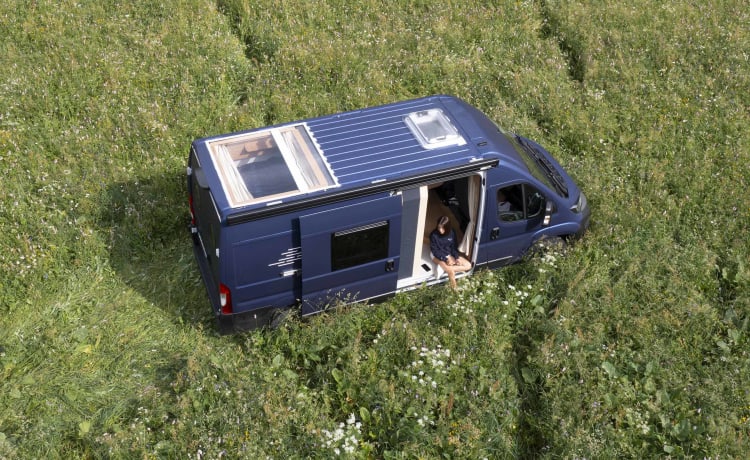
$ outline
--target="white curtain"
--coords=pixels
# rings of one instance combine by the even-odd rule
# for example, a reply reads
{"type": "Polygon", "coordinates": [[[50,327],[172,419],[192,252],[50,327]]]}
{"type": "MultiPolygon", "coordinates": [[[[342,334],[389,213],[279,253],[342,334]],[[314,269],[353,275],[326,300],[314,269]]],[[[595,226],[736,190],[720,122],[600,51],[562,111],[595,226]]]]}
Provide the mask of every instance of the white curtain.
{"type": "Polygon", "coordinates": [[[468,185],[468,191],[469,217],[470,221],[465,231],[463,239],[459,247],[459,251],[467,255],[471,260],[472,256],[472,244],[476,228],[477,212],[480,188],[479,183],[479,176],[474,175],[469,178],[468,185]]]}

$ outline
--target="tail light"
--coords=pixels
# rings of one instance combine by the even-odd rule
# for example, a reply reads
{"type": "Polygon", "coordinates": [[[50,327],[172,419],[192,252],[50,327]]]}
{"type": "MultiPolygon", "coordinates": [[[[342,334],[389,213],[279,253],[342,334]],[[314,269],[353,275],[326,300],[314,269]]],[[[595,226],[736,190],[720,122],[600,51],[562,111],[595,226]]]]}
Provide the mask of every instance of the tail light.
{"type": "Polygon", "coordinates": [[[189,195],[188,200],[189,198],[189,207],[191,219],[191,225],[194,226],[196,225],[195,213],[194,208],[193,199],[192,195],[189,195]]]}
{"type": "Polygon", "coordinates": [[[221,314],[232,314],[233,312],[232,302],[230,289],[221,282],[219,285],[219,295],[221,310],[221,314]]]}

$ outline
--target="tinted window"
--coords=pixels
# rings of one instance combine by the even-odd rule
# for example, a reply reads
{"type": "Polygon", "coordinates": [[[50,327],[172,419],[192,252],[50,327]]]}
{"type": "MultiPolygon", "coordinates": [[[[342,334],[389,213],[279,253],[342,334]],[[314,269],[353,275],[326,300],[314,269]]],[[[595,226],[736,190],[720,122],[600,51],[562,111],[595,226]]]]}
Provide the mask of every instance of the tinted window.
{"type": "Polygon", "coordinates": [[[332,270],[339,270],[381,259],[385,259],[388,255],[389,233],[389,221],[382,221],[377,223],[338,232],[332,234],[331,249],[332,270]]]}
{"type": "MultiPolygon", "coordinates": [[[[542,167],[540,162],[534,157],[542,154],[537,154],[529,144],[522,144],[518,136],[512,135],[501,131],[512,144],[523,162],[525,163],[530,173],[538,180],[553,190],[557,190],[548,172],[542,167]]],[[[554,173],[559,175],[555,170],[554,173]]],[[[543,159],[543,156],[538,157],[543,159]]]]}
{"type": "Polygon", "coordinates": [[[542,215],[545,208],[546,201],[544,197],[535,187],[525,184],[519,184],[499,189],[497,193],[497,202],[498,220],[505,221],[515,221],[533,218],[542,215]]]}
{"type": "Polygon", "coordinates": [[[526,218],[532,218],[538,216],[542,214],[545,208],[545,200],[542,194],[537,190],[533,187],[527,185],[523,187],[525,188],[526,209],[526,218]]]}

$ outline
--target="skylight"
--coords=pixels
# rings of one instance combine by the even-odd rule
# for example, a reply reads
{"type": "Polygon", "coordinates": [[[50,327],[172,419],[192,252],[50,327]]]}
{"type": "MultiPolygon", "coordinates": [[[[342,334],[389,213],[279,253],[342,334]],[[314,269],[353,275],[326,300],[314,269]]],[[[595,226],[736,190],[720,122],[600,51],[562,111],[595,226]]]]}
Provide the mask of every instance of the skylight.
{"type": "Polygon", "coordinates": [[[239,135],[207,142],[209,149],[230,205],[234,207],[269,201],[336,186],[337,182],[319,147],[304,124],[297,124],[239,135]]]}
{"type": "Polygon", "coordinates": [[[442,110],[437,108],[414,112],[407,115],[404,120],[416,138],[425,149],[433,149],[446,146],[457,146],[464,145],[466,142],[442,110]]]}

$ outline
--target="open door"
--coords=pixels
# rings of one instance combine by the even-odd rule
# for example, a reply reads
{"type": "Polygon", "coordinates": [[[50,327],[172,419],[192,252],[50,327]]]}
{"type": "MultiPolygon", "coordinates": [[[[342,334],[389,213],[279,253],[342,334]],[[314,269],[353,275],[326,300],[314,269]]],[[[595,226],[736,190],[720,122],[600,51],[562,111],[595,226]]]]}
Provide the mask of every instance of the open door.
{"type": "Polygon", "coordinates": [[[301,290],[302,296],[302,314],[306,315],[325,308],[332,298],[339,297],[348,301],[363,300],[396,292],[398,278],[401,225],[402,201],[401,195],[395,195],[317,213],[301,216],[300,223],[302,262],[301,290]]]}

